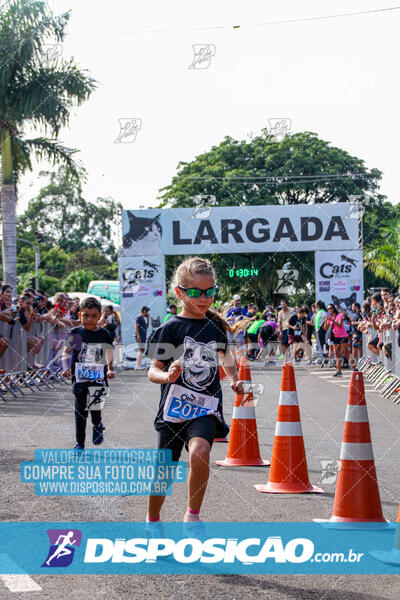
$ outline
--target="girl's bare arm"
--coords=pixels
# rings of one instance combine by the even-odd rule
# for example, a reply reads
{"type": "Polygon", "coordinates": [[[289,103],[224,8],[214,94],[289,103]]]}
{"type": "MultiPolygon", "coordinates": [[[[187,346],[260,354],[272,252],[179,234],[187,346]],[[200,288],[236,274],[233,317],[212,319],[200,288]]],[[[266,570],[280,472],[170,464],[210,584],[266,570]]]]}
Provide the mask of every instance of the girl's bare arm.
{"type": "Polygon", "coordinates": [[[159,384],[174,383],[178,378],[182,370],[182,365],[180,361],[176,361],[170,364],[168,371],[164,371],[164,362],[154,359],[153,358],[148,372],[148,377],[149,381],[159,384]]]}

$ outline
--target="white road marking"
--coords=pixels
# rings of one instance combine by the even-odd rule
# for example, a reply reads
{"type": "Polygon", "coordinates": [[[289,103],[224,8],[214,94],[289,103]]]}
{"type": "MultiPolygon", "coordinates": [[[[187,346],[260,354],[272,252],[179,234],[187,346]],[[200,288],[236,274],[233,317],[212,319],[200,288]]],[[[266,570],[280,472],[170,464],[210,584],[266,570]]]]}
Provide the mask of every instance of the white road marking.
{"type": "Polygon", "coordinates": [[[21,573],[22,569],[6,554],[2,554],[0,554],[0,566],[2,571],[15,571],[19,574],[0,574],[0,579],[11,592],[24,592],[41,591],[42,589],[27,573],[21,573]]]}
{"type": "Polygon", "coordinates": [[[24,592],[41,591],[42,589],[29,575],[25,574],[1,574],[0,578],[8,589],[12,592],[24,592]]]}

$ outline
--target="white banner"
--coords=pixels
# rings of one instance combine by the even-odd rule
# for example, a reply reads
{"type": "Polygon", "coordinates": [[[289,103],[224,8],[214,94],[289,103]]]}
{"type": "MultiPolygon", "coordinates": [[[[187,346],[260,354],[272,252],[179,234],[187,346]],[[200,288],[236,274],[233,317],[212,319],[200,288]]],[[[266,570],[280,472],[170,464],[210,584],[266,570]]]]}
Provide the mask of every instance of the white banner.
{"type": "Polygon", "coordinates": [[[363,281],[363,254],[362,250],[353,250],[351,251],[317,251],[315,254],[315,278],[316,300],[323,300],[325,304],[332,303],[346,309],[351,310],[352,302],[358,302],[362,304],[364,298],[363,281]]]}
{"type": "Polygon", "coordinates": [[[347,250],[359,248],[358,219],[352,203],[333,203],[331,204],[263,206],[237,206],[231,207],[197,206],[193,208],[136,210],[122,212],[123,247],[122,256],[224,253],[309,251],[342,249],[347,250]]]}
{"type": "Polygon", "coordinates": [[[164,256],[138,256],[134,257],[120,257],[118,261],[119,268],[122,339],[124,347],[124,363],[127,367],[126,359],[131,360],[137,356],[137,346],[135,334],[135,324],[136,318],[140,313],[142,306],[148,306],[150,310],[149,327],[147,331],[147,337],[162,324],[167,308],[165,282],[165,261],[164,256]]]}

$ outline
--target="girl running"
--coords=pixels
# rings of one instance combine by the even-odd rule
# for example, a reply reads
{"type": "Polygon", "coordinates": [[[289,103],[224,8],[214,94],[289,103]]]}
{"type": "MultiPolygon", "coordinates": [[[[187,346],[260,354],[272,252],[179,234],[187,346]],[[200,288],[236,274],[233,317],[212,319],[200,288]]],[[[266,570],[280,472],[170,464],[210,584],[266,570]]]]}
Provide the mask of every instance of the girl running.
{"type": "MultiPolygon", "coordinates": [[[[183,306],[182,313],[173,316],[151,335],[145,352],[152,360],[148,376],[150,381],[161,385],[161,398],[155,422],[159,449],[172,449],[172,461],[179,461],[184,444],[189,453],[188,500],[184,522],[200,522],[200,511],[208,481],[210,451],[215,437],[225,437],[229,430],[223,418],[222,403],[222,394],[219,377],[218,365],[219,361],[230,380],[232,390],[243,394],[243,384],[239,382],[235,366],[227,351],[227,331],[233,331],[223,318],[210,308],[217,290],[214,271],[210,260],[192,256],[180,264],[174,273],[171,289],[183,306]]],[[[149,496],[147,522],[154,523],[160,522],[160,511],[166,496],[149,496]]]]}

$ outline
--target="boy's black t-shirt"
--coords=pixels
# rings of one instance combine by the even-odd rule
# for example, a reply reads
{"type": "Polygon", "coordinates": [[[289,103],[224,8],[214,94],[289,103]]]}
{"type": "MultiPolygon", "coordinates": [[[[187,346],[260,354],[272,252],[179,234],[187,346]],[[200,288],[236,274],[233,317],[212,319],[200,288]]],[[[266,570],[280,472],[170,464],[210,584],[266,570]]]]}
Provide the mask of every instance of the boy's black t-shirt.
{"type": "Polygon", "coordinates": [[[107,385],[107,373],[106,350],[108,345],[112,348],[113,338],[106,329],[101,327],[96,331],[90,331],[81,326],[73,327],[67,340],[66,346],[72,349],[70,362],[71,376],[73,387],[73,392],[78,393],[91,386],[102,384],[107,385]],[[97,365],[103,370],[104,374],[103,378],[98,380],[76,381],[76,363],[84,365],[97,365]]]}
{"type": "MultiPolygon", "coordinates": [[[[223,419],[222,400],[222,392],[220,384],[218,365],[218,351],[226,352],[228,343],[226,332],[218,321],[206,318],[202,319],[196,319],[186,318],[175,315],[150,335],[145,352],[148,357],[164,362],[164,371],[167,371],[171,363],[179,359],[183,365],[183,370],[174,385],[187,389],[187,395],[190,399],[190,393],[205,395],[218,399],[218,407],[216,415],[220,425],[217,429],[217,438],[226,434],[228,429],[223,419]]],[[[155,428],[160,429],[165,425],[164,414],[164,408],[172,383],[161,384],[161,395],[159,409],[155,421],[155,428]]]]}

